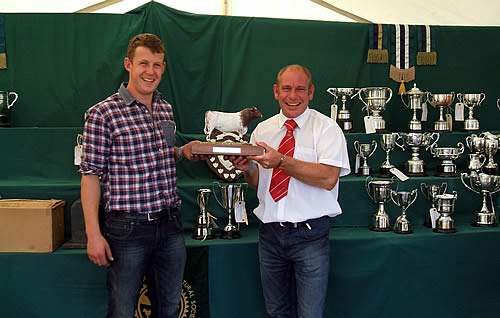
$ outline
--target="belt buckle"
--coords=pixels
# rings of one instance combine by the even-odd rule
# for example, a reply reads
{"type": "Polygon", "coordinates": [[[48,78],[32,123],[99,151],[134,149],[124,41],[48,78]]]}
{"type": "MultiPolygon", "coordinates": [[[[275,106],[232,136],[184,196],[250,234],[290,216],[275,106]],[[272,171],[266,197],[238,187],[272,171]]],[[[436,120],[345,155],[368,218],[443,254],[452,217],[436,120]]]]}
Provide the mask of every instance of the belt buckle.
{"type": "Polygon", "coordinates": [[[147,217],[148,221],[152,221],[156,220],[153,218],[152,219],[150,215],[153,213],[147,213],[147,217]]]}

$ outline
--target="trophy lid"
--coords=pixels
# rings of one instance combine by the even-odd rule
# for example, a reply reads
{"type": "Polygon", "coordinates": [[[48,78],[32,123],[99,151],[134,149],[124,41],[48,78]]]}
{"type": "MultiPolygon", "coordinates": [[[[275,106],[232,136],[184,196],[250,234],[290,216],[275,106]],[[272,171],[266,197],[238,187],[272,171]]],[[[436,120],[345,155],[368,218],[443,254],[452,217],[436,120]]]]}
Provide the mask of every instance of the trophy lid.
{"type": "Polygon", "coordinates": [[[415,82],[413,88],[406,92],[407,95],[423,95],[426,93],[422,91],[416,86],[416,84],[415,82]]]}

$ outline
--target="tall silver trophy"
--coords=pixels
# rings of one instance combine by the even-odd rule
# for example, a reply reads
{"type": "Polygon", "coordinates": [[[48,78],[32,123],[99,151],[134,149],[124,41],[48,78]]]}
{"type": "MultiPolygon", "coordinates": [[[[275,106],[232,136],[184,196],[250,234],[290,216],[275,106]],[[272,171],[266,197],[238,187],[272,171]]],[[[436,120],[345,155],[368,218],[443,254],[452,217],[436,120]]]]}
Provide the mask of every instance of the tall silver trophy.
{"type": "Polygon", "coordinates": [[[393,92],[390,88],[386,87],[367,87],[365,88],[361,88],[358,93],[358,97],[365,106],[362,108],[367,110],[368,115],[372,117],[374,124],[376,132],[385,132],[385,121],[381,114],[386,108],[387,103],[391,100],[393,92]]]}
{"type": "Polygon", "coordinates": [[[468,168],[471,174],[475,174],[480,173],[485,163],[487,158],[485,154],[485,138],[474,134],[472,134],[466,137],[466,145],[470,152],[469,157],[469,161],[468,168]]]}
{"type": "Polygon", "coordinates": [[[432,184],[428,185],[425,183],[421,183],[420,186],[421,191],[424,197],[428,199],[431,203],[431,207],[428,212],[424,221],[424,226],[432,228],[431,215],[433,211],[437,212],[436,204],[435,203],[437,195],[444,194],[447,189],[447,184],[448,183],[444,182],[439,185],[437,184],[432,184]]]}
{"type": "MultiPolygon", "coordinates": [[[[365,181],[365,187],[367,192],[369,196],[374,202],[378,204],[378,210],[373,214],[370,229],[377,232],[384,232],[391,231],[391,225],[390,218],[385,209],[385,203],[391,199],[391,194],[392,188],[394,184],[394,177],[390,180],[375,180],[371,177],[367,177],[365,181]]],[[[396,189],[397,189],[399,184],[397,184],[396,189]]]]}
{"type": "Polygon", "coordinates": [[[345,132],[350,132],[353,127],[352,117],[350,111],[347,109],[346,104],[347,100],[353,98],[358,90],[357,88],[328,88],[327,92],[334,96],[334,101],[332,105],[332,109],[334,106],[337,110],[338,108],[337,102],[340,97],[342,104],[341,109],[337,111],[337,114],[335,119],[341,128],[345,132]]]}
{"type": "Polygon", "coordinates": [[[407,175],[414,176],[425,176],[425,163],[420,157],[420,148],[425,146],[427,150],[435,145],[439,139],[440,136],[439,133],[432,133],[412,132],[410,133],[402,133],[404,144],[407,148],[408,146],[411,150],[411,157],[405,164],[405,171],[407,175]]]}
{"type": "Polygon", "coordinates": [[[354,142],[354,148],[357,154],[357,158],[361,158],[363,160],[363,164],[362,165],[358,167],[357,174],[363,176],[369,176],[371,173],[371,169],[367,162],[368,158],[374,153],[377,148],[377,143],[374,139],[371,143],[361,143],[357,140],[355,141],[354,142]]]}
{"type": "Polygon", "coordinates": [[[210,189],[199,189],[197,192],[197,202],[200,212],[198,216],[196,225],[195,226],[195,232],[192,238],[199,240],[210,240],[216,238],[216,236],[213,232],[213,224],[212,215],[207,211],[209,197],[212,192],[210,189]]]}
{"type": "Polygon", "coordinates": [[[11,126],[11,124],[8,117],[8,111],[14,104],[17,100],[18,98],[18,94],[14,92],[0,91],[0,127],[7,127],[11,126]]]}
{"type": "Polygon", "coordinates": [[[217,187],[221,195],[220,201],[216,194],[214,195],[216,199],[220,206],[227,210],[228,216],[228,222],[221,231],[220,238],[225,239],[236,239],[242,237],[238,228],[233,222],[233,217],[235,208],[238,202],[244,202],[244,192],[246,191],[247,183],[226,183],[214,182],[214,188],[217,187]]]}
{"type": "Polygon", "coordinates": [[[435,202],[439,216],[436,221],[436,225],[433,231],[439,233],[455,233],[456,231],[455,225],[454,221],[451,216],[454,211],[455,207],[455,203],[457,198],[457,192],[453,190],[452,194],[448,193],[439,194],[435,196],[435,202]]]}
{"type": "Polygon", "coordinates": [[[442,94],[434,94],[427,91],[427,99],[431,105],[435,108],[439,108],[439,118],[434,124],[434,131],[439,132],[447,132],[451,131],[451,127],[444,117],[444,110],[449,108],[452,104],[455,96],[454,92],[442,94]]]}
{"type": "Polygon", "coordinates": [[[487,174],[494,175],[498,174],[498,164],[494,161],[494,157],[498,150],[499,146],[499,137],[489,132],[484,132],[479,135],[484,139],[484,153],[488,158],[487,162],[483,165],[482,171],[487,174]]]}
{"type": "Polygon", "coordinates": [[[479,107],[485,98],[485,93],[467,93],[463,94],[458,92],[457,98],[464,106],[468,108],[468,118],[464,122],[464,131],[475,131],[479,130],[479,121],[473,117],[473,112],[474,108],[479,107]]]}
{"type": "Polygon", "coordinates": [[[457,176],[457,170],[456,166],[453,161],[460,157],[461,154],[463,154],[465,148],[463,142],[458,142],[456,147],[437,147],[437,144],[433,144],[433,145],[430,149],[431,154],[435,157],[441,160],[441,164],[437,166],[437,170],[436,175],[439,176],[457,176]]]}
{"type": "Polygon", "coordinates": [[[395,167],[390,161],[390,152],[397,146],[402,149],[404,149],[403,142],[397,142],[403,138],[399,133],[388,133],[386,134],[381,134],[381,142],[380,140],[381,147],[386,153],[386,158],[379,169],[379,173],[381,177],[389,177],[392,175],[390,170],[395,167]]]}
{"type": "Polygon", "coordinates": [[[497,218],[492,195],[500,190],[500,176],[496,175],[489,175],[484,173],[474,174],[461,173],[461,180],[465,187],[474,192],[482,195],[482,207],[475,215],[475,220],[473,221],[473,225],[478,226],[497,226],[497,218]],[[491,211],[488,207],[488,196],[491,206],[491,211]]]}
{"type": "Polygon", "coordinates": [[[422,131],[422,123],[417,117],[417,111],[422,110],[423,106],[427,99],[427,93],[422,91],[417,88],[416,84],[414,84],[414,87],[401,95],[401,99],[405,107],[409,108],[413,113],[412,118],[409,123],[409,132],[416,131],[422,131]],[[407,103],[405,100],[405,95],[407,99],[407,103]]]}
{"type": "Polygon", "coordinates": [[[418,194],[418,189],[414,189],[411,191],[397,191],[391,190],[391,199],[395,205],[401,207],[402,211],[401,215],[396,219],[393,229],[394,232],[398,234],[408,234],[413,233],[412,227],[410,221],[408,220],[406,212],[409,207],[414,203],[417,198],[418,194]]]}

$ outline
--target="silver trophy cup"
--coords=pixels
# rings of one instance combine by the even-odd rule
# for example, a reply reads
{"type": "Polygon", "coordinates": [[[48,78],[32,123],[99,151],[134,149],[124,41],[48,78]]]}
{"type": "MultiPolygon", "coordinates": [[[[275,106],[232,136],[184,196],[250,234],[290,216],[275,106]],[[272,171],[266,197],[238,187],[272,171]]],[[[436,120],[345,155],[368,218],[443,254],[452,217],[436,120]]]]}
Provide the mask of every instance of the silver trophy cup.
{"type": "Polygon", "coordinates": [[[373,214],[370,229],[377,232],[384,232],[391,231],[390,218],[385,209],[385,203],[390,200],[392,188],[394,184],[394,177],[390,180],[375,180],[371,177],[367,177],[365,183],[365,187],[367,192],[369,196],[374,202],[378,204],[378,210],[373,214]]]}
{"type": "Polygon", "coordinates": [[[435,143],[430,149],[431,154],[435,157],[441,160],[440,165],[438,165],[436,174],[439,176],[457,176],[457,171],[456,166],[453,161],[457,159],[464,151],[464,145],[462,142],[458,142],[456,147],[437,147],[435,143]]]}
{"type": "Polygon", "coordinates": [[[475,131],[479,130],[479,121],[473,117],[473,112],[474,108],[479,107],[485,98],[485,93],[474,93],[476,94],[466,93],[467,94],[458,93],[457,98],[464,106],[468,108],[468,118],[464,122],[464,131],[475,131]]]}
{"type": "Polygon", "coordinates": [[[489,132],[484,132],[479,135],[484,138],[484,152],[488,158],[488,160],[483,167],[482,171],[487,174],[496,175],[498,172],[498,164],[494,161],[494,157],[498,150],[499,146],[499,137],[489,132]]]}
{"type": "Polygon", "coordinates": [[[447,193],[439,194],[435,196],[435,202],[437,210],[439,216],[436,221],[436,225],[433,231],[439,233],[455,233],[456,229],[454,224],[454,220],[451,218],[451,214],[454,212],[455,204],[457,197],[456,190],[451,194],[447,193]]]}
{"type": "Polygon", "coordinates": [[[367,110],[368,115],[372,117],[374,124],[376,132],[383,132],[385,129],[385,121],[381,114],[386,108],[387,103],[391,100],[393,92],[390,88],[386,87],[367,87],[365,88],[361,88],[358,93],[358,97],[365,106],[362,108],[367,110]]]}
{"type": "Polygon", "coordinates": [[[346,103],[348,99],[353,98],[358,90],[357,88],[328,88],[327,92],[334,96],[334,102],[331,107],[337,106],[337,101],[340,97],[342,103],[342,107],[338,111],[336,119],[337,122],[343,131],[347,132],[351,131],[353,127],[352,122],[352,117],[350,111],[346,108],[346,103]]]}
{"type": "Polygon", "coordinates": [[[240,201],[244,201],[244,192],[246,189],[247,183],[234,183],[232,184],[215,182],[213,187],[217,186],[221,194],[221,201],[216,194],[214,195],[216,199],[220,206],[227,210],[228,216],[228,222],[225,226],[221,231],[220,238],[225,239],[236,239],[242,237],[237,226],[232,223],[233,216],[236,203],[240,201]]]}
{"type": "Polygon", "coordinates": [[[492,198],[492,194],[500,191],[500,176],[494,175],[489,175],[484,173],[474,174],[461,173],[461,180],[465,187],[474,192],[482,195],[482,205],[481,210],[475,213],[475,220],[473,221],[473,225],[478,226],[497,226],[497,218],[494,205],[492,198]],[[491,210],[488,207],[488,197],[490,198],[491,210]]]}
{"type": "Polygon", "coordinates": [[[455,95],[453,92],[445,94],[434,94],[427,91],[427,98],[431,106],[435,108],[439,108],[439,118],[434,124],[434,130],[437,132],[444,132],[451,131],[451,128],[447,121],[444,118],[444,110],[449,108],[452,105],[455,95]]]}
{"type": "Polygon", "coordinates": [[[420,148],[425,146],[427,150],[435,145],[439,139],[440,136],[439,133],[429,133],[414,132],[410,133],[402,133],[404,144],[404,146],[411,148],[411,157],[405,164],[405,171],[407,175],[414,176],[425,176],[425,163],[420,157],[420,148]]]}
{"type": "Polygon", "coordinates": [[[367,161],[370,156],[374,153],[377,148],[377,142],[373,140],[372,141],[371,143],[360,143],[358,140],[354,141],[354,148],[357,153],[357,156],[363,160],[363,164],[358,168],[357,173],[358,175],[365,176],[369,176],[371,173],[371,169],[368,164],[367,161]]]}
{"type": "Polygon", "coordinates": [[[432,226],[431,218],[431,214],[434,210],[435,211],[437,212],[435,202],[436,195],[444,194],[446,192],[447,188],[447,184],[448,183],[444,182],[439,185],[436,184],[432,184],[428,185],[425,183],[421,183],[420,186],[421,191],[424,197],[428,199],[431,203],[431,207],[428,212],[424,221],[424,226],[431,228],[432,226]]]}
{"type": "Polygon", "coordinates": [[[404,146],[402,142],[401,143],[397,142],[403,137],[398,133],[389,133],[385,134],[381,134],[381,139],[380,143],[381,147],[386,153],[386,159],[382,164],[379,170],[380,176],[385,177],[390,177],[391,175],[390,169],[395,167],[390,161],[390,152],[397,146],[402,149],[404,149],[404,146]]]}
{"type": "Polygon", "coordinates": [[[422,105],[426,102],[427,98],[427,93],[422,91],[416,87],[416,84],[414,84],[414,87],[410,90],[406,92],[401,95],[401,99],[404,106],[412,110],[413,114],[412,118],[409,123],[409,131],[422,131],[422,125],[421,121],[417,117],[417,111],[423,109],[422,105]],[[405,95],[407,100],[405,102],[405,95]]]}
{"type": "Polygon", "coordinates": [[[0,127],[7,127],[11,126],[7,114],[8,114],[8,110],[12,107],[17,100],[18,98],[18,94],[14,92],[12,92],[0,91],[0,127]]]}
{"type": "Polygon", "coordinates": [[[213,222],[211,214],[207,211],[209,195],[213,192],[209,189],[199,189],[197,196],[197,202],[200,212],[198,216],[196,225],[195,226],[195,232],[192,238],[198,240],[208,240],[216,238],[216,236],[213,232],[213,222]]]}
{"type": "Polygon", "coordinates": [[[401,207],[402,211],[401,215],[396,219],[393,229],[394,232],[398,234],[406,234],[413,233],[412,227],[410,221],[408,220],[406,212],[409,206],[411,206],[415,201],[418,195],[417,189],[413,189],[412,191],[397,191],[391,190],[391,199],[397,206],[401,207]]]}

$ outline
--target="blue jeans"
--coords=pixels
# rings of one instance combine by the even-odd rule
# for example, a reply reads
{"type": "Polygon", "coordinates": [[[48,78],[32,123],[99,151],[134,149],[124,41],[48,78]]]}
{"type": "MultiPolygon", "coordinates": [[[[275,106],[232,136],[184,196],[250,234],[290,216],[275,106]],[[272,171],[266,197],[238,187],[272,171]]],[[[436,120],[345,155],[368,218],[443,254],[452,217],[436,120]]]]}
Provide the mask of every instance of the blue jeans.
{"type": "Polygon", "coordinates": [[[147,283],[152,312],[152,317],[173,318],[178,318],[178,305],[180,301],[184,269],[186,260],[186,252],[182,224],[179,211],[177,210],[156,221],[141,221],[126,219],[119,216],[106,216],[106,236],[112,252],[114,260],[108,270],[107,282],[108,296],[108,318],[132,318],[137,305],[139,292],[145,276],[147,283]]]}
{"type": "Polygon", "coordinates": [[[267,313],[273,318],[287,318],[291,317],[306,318],[319,318],[323,316],[328,283],[329,263],[329,218],[328,216],[308,221],[309,227],[304,224],[295,227],[290,224],[271,223],[265,224],[261,222],[259,232],[259,250],[261,278],[267,313]]]}

